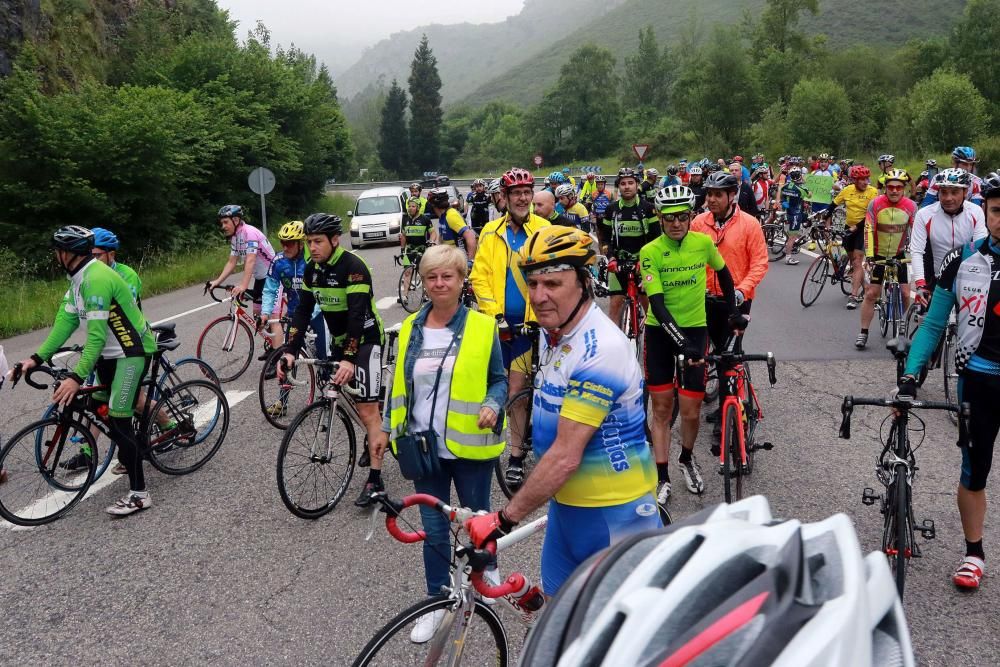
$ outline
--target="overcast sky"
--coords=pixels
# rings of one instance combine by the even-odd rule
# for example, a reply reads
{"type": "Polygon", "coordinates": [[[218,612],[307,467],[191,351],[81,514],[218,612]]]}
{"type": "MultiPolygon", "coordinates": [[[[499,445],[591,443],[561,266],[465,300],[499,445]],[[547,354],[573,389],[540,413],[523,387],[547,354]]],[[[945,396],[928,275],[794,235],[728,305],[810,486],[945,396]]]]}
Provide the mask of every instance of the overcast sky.
{"type": "Polygon", "coordinates": [[[520,11],[524,0],[508,0],[504,2],[470,2],[466,0],[444,0],[419,2],[411,0],[382,0],[357,2],[336,0],[217,0],[220,7],[229,11],[230,17],[239,22],[237,35],[242,39],[261,19],[272,33],[272,43],[287,46],[292,43],[304,51],[313,53],[336,73],[344,70],[358,59],[362,50],[395,32],[433,23],[482,23],[499,21],[520,11]]]}

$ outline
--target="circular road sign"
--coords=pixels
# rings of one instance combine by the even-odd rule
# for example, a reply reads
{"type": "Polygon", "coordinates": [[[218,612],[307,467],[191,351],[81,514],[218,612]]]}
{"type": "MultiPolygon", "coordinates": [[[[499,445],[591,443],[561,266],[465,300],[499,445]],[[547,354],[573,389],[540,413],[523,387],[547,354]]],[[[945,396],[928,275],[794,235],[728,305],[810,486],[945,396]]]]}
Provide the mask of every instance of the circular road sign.
{"type": "Polygon", "coordinates": [[[259,195],[265,195],[269,193],[274,189],[276,183],[275,174],[265,167],[258,167],[250,173],[248,180],[248,184],[252,192],[259,195]]]}

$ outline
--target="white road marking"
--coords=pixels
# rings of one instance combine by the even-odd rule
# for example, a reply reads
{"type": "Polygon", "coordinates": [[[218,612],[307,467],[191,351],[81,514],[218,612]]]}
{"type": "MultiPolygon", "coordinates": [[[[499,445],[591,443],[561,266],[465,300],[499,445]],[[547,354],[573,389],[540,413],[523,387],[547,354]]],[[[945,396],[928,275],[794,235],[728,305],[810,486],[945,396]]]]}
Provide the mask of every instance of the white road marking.
{"type": "Polygon", "coordinates": [[[376,306],[378,310],[386,310],[398,304],[397,297],[393,296],[388,296],[380,299],[376,301],[376,306]]]}
{"type": "Polygon", "coordinates": [[[216,302],[212,302],[166,318],[151,323],[151,326],[155,326],[176,320],[217,305],[220,305],[216,302]]]}
{"type": "MultiPolygon", "coordinates": [[[[106,470],[104,474],[92,484],[83,500],[88,499],[99,491],[121,479],[127,479],[127,475],[116,475],[106,470]]],[[[63,495],[68,495],[68,492],[54,491],[54,492],[36,501],[24,510],[29,514],[33,514],[63,495]]],[[[241,390],[227,390],[225,394],[231,410],[239,403],[256,392],[241,390]]],[[[4,520],[0,520],[0,526],[9,528],[13,531],[32,531],[35,527],[14,525],[4,520]]],[[[200,422],[197,416],[210,409],[214,414],[215,406],[200,406],[196,414],[196,423],[200,422]]]]}

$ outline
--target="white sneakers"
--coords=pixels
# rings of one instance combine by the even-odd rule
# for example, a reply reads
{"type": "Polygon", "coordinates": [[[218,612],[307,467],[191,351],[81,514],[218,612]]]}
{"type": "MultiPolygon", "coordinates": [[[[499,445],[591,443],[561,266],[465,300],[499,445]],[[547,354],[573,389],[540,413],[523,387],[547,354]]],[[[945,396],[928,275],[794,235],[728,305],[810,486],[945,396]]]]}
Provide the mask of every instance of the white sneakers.
{"type": "Polygon", "coordinates": [[[152,506],[152,500],[148,492],[135,492],[131,491],[126,495],[104,510],[109,514],[117,516],[126,516],[142,510],[147,509],[152,506]]]}
{"type": "Polygon", "coordinates": [[[656,488],[656,499],[658,504],[665,506],[669,498],[671,491],[671,483],[666,481],[659,481],[656,488]]]}
{"type": "Polygon", "coordinates": [[[425,643],[431,639],[443,621],[446,610],[440,609],[419,617],[410,635],[411,642],[418,644],[425,643]]]}

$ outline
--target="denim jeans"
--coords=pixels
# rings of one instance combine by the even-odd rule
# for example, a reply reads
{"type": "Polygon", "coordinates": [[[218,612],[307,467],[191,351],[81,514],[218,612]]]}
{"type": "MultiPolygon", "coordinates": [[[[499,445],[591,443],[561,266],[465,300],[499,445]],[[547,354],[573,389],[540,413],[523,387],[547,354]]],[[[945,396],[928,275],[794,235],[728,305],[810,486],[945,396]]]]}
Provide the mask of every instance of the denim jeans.
{"type": "MultiPolygon", "coordinates": [[[[440,459],[441,473],[434,477],[415,482],[415,490],[419,493],[426,493],[451,504],[451,487],[453,482],[461,506],[476,510],[489,510],[491,489],[495,460],[481,461],[458,459],[440,459]]],[[[438,595],[443,587],[450,584],[449,568],[451,558],[450,525],[446,518],[432,508],[419,506],[425,535],[423,552],[428,595],[438,595]]]]}

